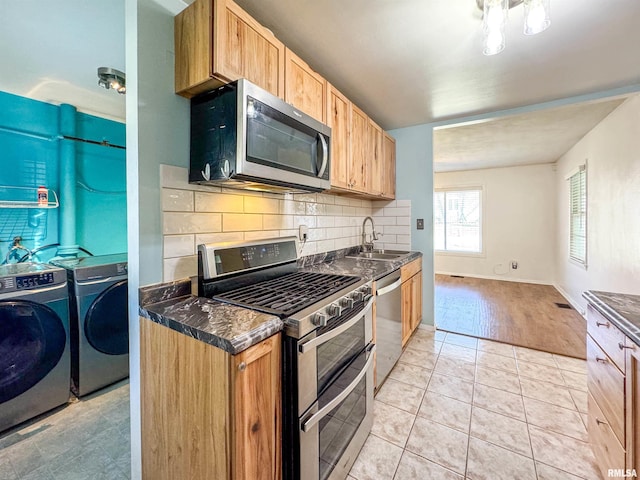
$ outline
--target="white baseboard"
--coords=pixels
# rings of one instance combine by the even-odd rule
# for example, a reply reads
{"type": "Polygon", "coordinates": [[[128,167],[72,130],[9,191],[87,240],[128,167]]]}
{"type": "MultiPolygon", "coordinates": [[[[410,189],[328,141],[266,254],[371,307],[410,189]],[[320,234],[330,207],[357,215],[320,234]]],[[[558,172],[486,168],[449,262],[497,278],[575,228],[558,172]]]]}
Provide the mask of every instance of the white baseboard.
{"type": "Polygon", "coordinates": [[[498,275],[487,275],[469,274],[454,272],[444,272],[436,271],[435,274],[444,275],[450,275],[483,279],[493,280],[510,281],[508,282],[526,283],[544,285],[550,285],[555,286],[552,282],[536,280],[520,278],[506,277],[498,275]]]}
{"type": "Polygon", "coordinates": [[[583,306],[573,299],[561,286],[557,284],[552,284],[560,293],[578,313],[586,319],[586,312],[583,306]]]}

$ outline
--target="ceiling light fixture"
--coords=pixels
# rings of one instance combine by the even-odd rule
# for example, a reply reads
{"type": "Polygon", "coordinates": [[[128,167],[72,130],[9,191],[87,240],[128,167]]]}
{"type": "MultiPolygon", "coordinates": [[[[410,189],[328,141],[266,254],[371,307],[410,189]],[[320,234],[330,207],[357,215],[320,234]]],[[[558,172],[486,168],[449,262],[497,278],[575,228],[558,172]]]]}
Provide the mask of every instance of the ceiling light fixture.
{"type": "Polygon", "coordinates": [[[486,55],[493,55],[502,51],[505,47],[506,39],[505,32],[509,9],[518,5],[524,2],[524,35],[533,35],[541,32],[547,29],[550,24],[550,0],[476,0],[477,5],[483,12],[483,29],[484,33],[483,52],[486,55]]]}
{"type": "Polygon", "coordinates": [[[126,94],[126,74],[120,71],[109,67],[100,67],[97,69],[98,81],[98,85],[108,90],[112,89],[116,90],[120,94],[126,94]]]}

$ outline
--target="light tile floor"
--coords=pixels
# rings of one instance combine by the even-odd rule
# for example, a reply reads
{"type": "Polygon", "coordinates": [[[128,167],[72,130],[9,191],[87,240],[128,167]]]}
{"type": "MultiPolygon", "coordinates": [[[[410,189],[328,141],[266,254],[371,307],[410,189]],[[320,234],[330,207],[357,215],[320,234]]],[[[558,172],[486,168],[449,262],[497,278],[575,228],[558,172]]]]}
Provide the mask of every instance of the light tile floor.
{"type": "Polygon", "coordinates": [[[122,480],[130,478],[129,381],[123,381],[92,394],[82,400],[71,403],[0,435],[0,480],[122,480]]]}
{"type": "MultiPolygon", "coordinates": [[[[600,479],[586,440],[586,362],[518,347],[458,335],[419,329],[375,399],[373,430],[350,473],[350,480],[462,480],[557,480],[600,479]]],[[[129,384],[122,382],[0,436],[0,480],[118,480],[130,478],[129,384]]]]}
{"type": "Polygon", "coordinates": [[[587,390],[585,361],[440,331],[436,332],[421,328],[417,330],[396,366],[376,397],[374,408],[374,426],[350,473],[350,480],[463,480],[601,480],[586,435],[587,390]]]}

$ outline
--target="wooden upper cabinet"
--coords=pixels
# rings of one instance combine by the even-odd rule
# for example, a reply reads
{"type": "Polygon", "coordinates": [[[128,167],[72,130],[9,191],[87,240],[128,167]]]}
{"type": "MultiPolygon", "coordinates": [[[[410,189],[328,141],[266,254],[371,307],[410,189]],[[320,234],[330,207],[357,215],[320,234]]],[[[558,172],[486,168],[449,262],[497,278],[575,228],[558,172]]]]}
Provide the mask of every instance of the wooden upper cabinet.
{"type": "Polygon", "coordinates": [[[327,123],[327,81],[292,51],[285,47],[285,101],[323,123],[327,123]]]}
{"type": "Polygon", "coordinates": [[[327,107],[327,124],[331,129],[331,188],[348,189],[350,181],[349,171],[351,148],[350,149],[351,133],[351,101],[331,85],[328,86],[327,107]]]}
{"type": "Polygon", "coordinates": [[[382,163],[383,175],[383,180],[382,197],[386,199],[395,199],[396,179],[396,140],[385,132],[383,135],[383,159],[382,163]]]}
{"type": "Polygon", "coordinates": [[[207,91],[234,80],[245,78],[275,95],[284,98],[284,81],[285,47],[272,33],[261,25],[231,0],[197,0],[175,17],[175,49],[176,53],[175,84],[176,93],[189,98],[199,93],[207,91]]]}
{"type": "Polygon", "coordinates": [[[352,103],[351,114],[351,134],[349,172],[349,188],[357,192],[368,193],[368,176],[367,172],[368,160],[368,152],[369,138],[368,134],[369,124],[369,117],[361,110],[352,103]]]}
{"type": "Polygon", "coordinates": [[[368,132],[368,147],[367,156],[369,165],[367,170],[368,176],[368,193],[375,196],[381,196],[383,192],[384,177],[383,158],[383,133],[382,128],[377,125],[372,119],[369,119],[368,132]]]}

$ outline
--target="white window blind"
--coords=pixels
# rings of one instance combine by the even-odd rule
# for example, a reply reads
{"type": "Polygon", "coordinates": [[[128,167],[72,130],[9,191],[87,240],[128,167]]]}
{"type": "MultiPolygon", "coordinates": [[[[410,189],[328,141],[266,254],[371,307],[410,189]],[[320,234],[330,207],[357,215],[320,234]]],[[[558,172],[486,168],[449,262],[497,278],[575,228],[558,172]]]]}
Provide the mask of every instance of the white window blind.
{"type": "Polygon", "coordinates": [[[434,250],[458,252],[481,253],[482,249],[481,234],[481,205],[482,191],[476,187],[475,189],[453,190],[437,190],[434,195],[434,250]]]}
{"type": "Polygon", "coordinates": [[[586,166],[582,165],[575,174],[571,175],[569,179],[570,185],[570,224],[569,255],[570,259],[582,264],[586,265],[587,240],[587,194],[586,171],[586,166]]]}

